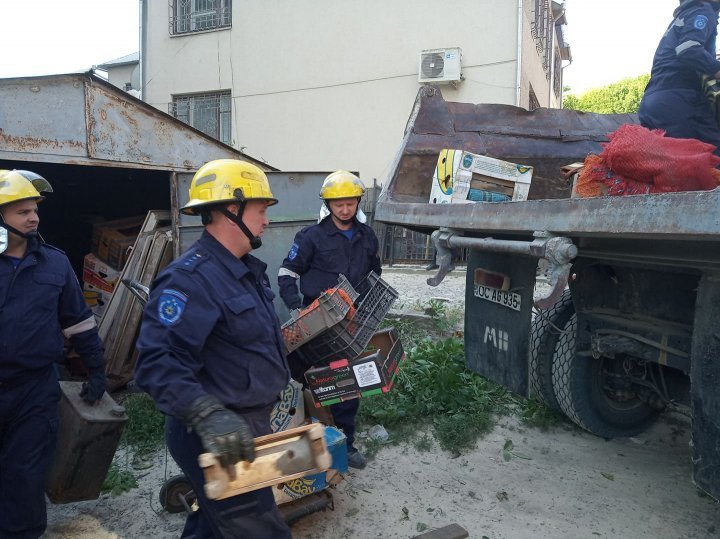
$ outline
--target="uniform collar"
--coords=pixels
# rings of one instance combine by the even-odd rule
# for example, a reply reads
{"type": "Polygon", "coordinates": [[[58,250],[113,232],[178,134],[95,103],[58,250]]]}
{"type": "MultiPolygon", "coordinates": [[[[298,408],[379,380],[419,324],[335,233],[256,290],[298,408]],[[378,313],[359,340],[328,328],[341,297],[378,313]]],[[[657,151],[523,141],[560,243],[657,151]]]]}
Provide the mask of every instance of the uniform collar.
{"type": "MultiPolygon", "coordinates": [[[[322,221],[321,221],[320,225],[325,231],[328,235],[337,234],[341,234],[343,231],[338,228],[334,223],[331,216],[329,216],[322,221]]],[[[353,228],[356,233],[360,230],[359,223],[355,217],[353,220],[353,228]]]]}
{"type": "Polygon", "coordinates": [[[204,230],[199,240],[199,244],[220,261],[231,273],[238,280],[248,273],[253,273],[256,277],[260,278],[265,272],[267,265],[252,255],[248,254],[239,259],[235,256],[215,238],[211,234],[204,230]]]}

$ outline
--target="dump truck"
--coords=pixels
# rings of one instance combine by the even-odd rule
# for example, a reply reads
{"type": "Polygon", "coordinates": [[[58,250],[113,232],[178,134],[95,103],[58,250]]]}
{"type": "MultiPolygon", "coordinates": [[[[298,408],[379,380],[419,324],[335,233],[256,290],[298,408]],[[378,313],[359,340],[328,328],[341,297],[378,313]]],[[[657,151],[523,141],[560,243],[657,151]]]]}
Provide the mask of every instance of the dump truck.
{"type": "Polygon", "coordinates": [[[693,479],[697,487],[720,499],[720,190],[590,198],[571,198],[572,183],[560,175],[561,167],[600,152],[608,134],[624,124],[638,123],[636,114],[607,115],[543,108],[531,111],[508,105],[446,102],[437,87],[421,87],[407,123],[404,138],[386,178],[376,209],[376,220],[433,235],[439,270],[427,283],[437,285],[447,273],[457,248],[468,248],[465,300],[464,336],[467,367],[523,396],[533,395],[591,433],[608,439],[634,436],[647,429],[663,411],[672,408],[691,415],[693,479]],[[533,167],[533,175],[527,198],[500,202],[431,203],[431,188],[441,150],[455,149],[533,167]]]}

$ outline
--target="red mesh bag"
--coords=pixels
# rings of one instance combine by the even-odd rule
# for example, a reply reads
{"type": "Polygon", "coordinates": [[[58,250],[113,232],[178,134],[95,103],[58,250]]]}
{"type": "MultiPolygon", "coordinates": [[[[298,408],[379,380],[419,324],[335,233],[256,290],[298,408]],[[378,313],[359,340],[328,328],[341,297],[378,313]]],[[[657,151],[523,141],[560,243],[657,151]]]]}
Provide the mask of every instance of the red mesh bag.
{"type": "Polygon", "coordinates": [[[653,184],[649,192],[655,193],[681,191],[710,190],[718,186],[718,177],[713,169],[720,163],[720,157],[713,154],[715,146],[693,139],[679,139],[665,136],[662,130],[650,130],[639,125],[625,124],[608,136],[610,142],[604,145],[604,149],[599,156],[613,173],[627,181],[633,181],[653,184]]]}

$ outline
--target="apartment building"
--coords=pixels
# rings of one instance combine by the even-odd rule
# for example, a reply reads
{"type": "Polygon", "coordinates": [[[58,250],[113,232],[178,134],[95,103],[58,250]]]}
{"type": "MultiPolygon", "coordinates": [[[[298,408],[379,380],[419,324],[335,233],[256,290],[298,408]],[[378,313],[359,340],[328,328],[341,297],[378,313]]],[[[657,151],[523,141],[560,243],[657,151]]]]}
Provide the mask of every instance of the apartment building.
{"type": "Polygon", "coordinates": [[[528,108],[561,106],[562,68],[571,57],[563,38],[564,5],[550,0],[173,0],[157,2],[141,1],[141,97],[150,104],[243,151],[278,168],[288,170],[330,170],[342,168],[358,171],[366,184],[382,180],[400,142],[414,100],[421,83],[438,84],[447,101],[504,103],[528,108]]]}

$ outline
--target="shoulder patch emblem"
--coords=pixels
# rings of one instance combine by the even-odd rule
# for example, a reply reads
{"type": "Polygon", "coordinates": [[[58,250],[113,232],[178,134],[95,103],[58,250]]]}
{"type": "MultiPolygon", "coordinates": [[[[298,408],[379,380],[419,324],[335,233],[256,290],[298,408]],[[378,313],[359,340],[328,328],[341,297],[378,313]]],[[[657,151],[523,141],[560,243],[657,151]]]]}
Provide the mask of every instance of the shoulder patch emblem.
{"type": "Polygon", "coordinates": [[[693,24],[695,29],[701,30],[706,28],[708,24],[708,18],[704,15],[698,15],[695,19],[693,24]]]}
{"type": "Polygon", "coordinates": [[[160,322],[165,326],[169,326],[177,322],[181,317],[187,302],[187,296],[181,292],[171,289],[163,289],[158,305],[158,317],[160,322]]]}
{"type": "Polygon", "coordinates": [[[293,260],[297,257],[299,247],[297,243],[293,243],[289,252],[288,257],[289,260],[293,260]]]}

